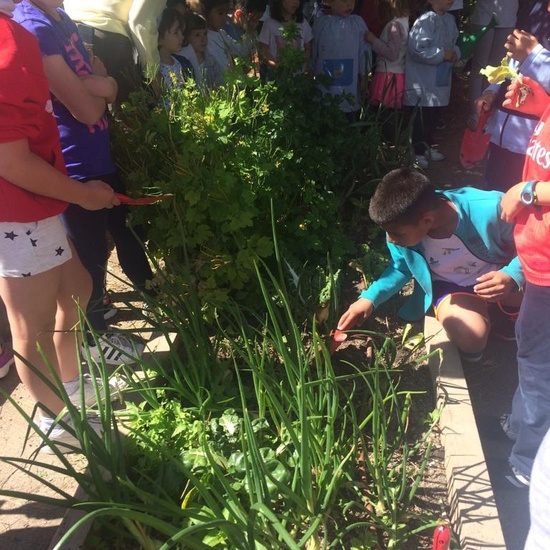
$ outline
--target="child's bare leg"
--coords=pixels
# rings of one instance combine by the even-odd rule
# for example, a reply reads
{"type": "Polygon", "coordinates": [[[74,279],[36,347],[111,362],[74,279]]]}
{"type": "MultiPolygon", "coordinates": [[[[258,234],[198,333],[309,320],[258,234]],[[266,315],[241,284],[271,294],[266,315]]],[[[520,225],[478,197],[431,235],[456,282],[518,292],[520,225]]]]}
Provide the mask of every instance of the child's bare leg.
{"type": "MultiPolygon", "coordinates": [[[[86,293],[85,300],[89,295],[90,279],[74,253],[73,258],[60,266],[30,277],[14,278],[0,278],[0,295],[5,303],[12,333],[13,348],[48,379],[53,379],[39,350],[38,345],[54,369],[60,372],[60,364],[64,365],[62,379],[66,381],[75,378],[78,373],[78,364],[74,335],[69,332],[57,335],[54,331],[57,327],[73,327],[78,317],[76,302],[70,300],[69,294],[81,290],[86,293]],[[59,314],[56,319],[59,299],[59,314]]],[[[63,407],[63,403],[59,398],[23,361],[16,359],[16,367],[21,380],[27,388],[34,400],[43,404],[55,414],[59,413],[63,407]]]]}
{"type": "Polygon", "coordinates": [[[451,342],[455,344],[460,351],[473,354],[483,351],[486,345],[489,333],[490,325],[486,302],[479,297],[463,294],[451,294],[442,300],[437,309],[437,317],[444,328],[451,342]]]}
{"type": "Polygon", "coordinates": [[[72,258],[61,266],[61,276],[57,304],[57,312],[55,323],[54,341],[56,349],[61,378],[63,382],[71,381],[78,375],[79,355],[79,345],[81,341],[81,334],[79,324],[79,307],[85,312],[91,292],[91,277],[80,261],[72,243],[69,241],[72,252],[72,258]],[[79,328],[75,335],[74,328],[79,328]]]}
{"type": "MultiPolygon", "coordinates": [[[[58,370],[57,358],[53,338],[57,305],[56,298],[59,286],[59,280],[61,269],[58,267],[31,277],[17,278],[0,278],[0,294],[5,303],[12,333],[13,349],[22,356],[51,381],[52,377],[38,349],[38,344],[53,367],[58,370]]],[[[59,413],[63,406],[62,402],[48,387],[25,363],[16,357],[15,362],[19,376],[34,400],[42,403],[55,414],[59,413]]]]}

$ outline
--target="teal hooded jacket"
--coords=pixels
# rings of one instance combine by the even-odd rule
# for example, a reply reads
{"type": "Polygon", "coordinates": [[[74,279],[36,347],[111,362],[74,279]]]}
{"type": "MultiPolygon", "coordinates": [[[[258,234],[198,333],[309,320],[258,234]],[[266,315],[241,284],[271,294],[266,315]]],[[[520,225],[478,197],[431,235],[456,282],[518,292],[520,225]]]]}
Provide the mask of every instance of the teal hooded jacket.
{"type": "MultiPolygon", "coordinates": [[[[459,220],[454,233],[473,255],[484,261],[502,265],[501,271],[509,275],[516,283],[519,289],[524,285],[524,278],[519,260],[516,253],[513,236],[513,225],[503,221],[500,217],[501,212],[500,203],[504,193],[496,191],[484,191],[467,187],[458,189],[437,192],[453,203],[457,210],[459,220]]],[[[421,243],[412,247],[405,247],[387,242],[391,257],[390,264],[376,281],[367,289],[360,293],[360,297],[370,300],[375,308],[398,292],[414,277],[415,283],[412,295],[399,312],[399,316],[408,321],[415,321],[421,318],[431,306],[433,301],[431,271],[422,253],[424,248],[421,243]]]]}

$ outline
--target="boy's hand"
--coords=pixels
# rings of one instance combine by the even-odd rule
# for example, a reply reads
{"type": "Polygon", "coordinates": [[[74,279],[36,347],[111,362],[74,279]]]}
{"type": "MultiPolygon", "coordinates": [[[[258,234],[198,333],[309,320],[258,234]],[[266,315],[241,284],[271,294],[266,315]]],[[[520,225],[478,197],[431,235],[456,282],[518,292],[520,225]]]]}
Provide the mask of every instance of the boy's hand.
{"type": "Polygon", "coordinates": [[[108,75],[107,70],[104,64],[99,57],[95,56],[92,52],[91,59],[91,64],[92,74],[98,76],[107,77],[108,75]]]}
{"type": "Polygon", "coordinates": [[[517,79],[513,79],[507,90],[503,106],[510,109],[515,109],[521,112],[538,116],[542,115],[550,103],[550,97],[544,88],[534,80],[526,76],[521,75],[521,80],[517,79]]]}
{"type": "Polygon", "coordinates": [[[459,60],[456,51],[454,50],[446,50],[444,53],[444,61],[448,61],[454,63],[459,60]]]}
{"type": "Polygon", "coordinates": [[[475,104],[476,112],[478,116],[484,111],[491,111],[497,94],[491,90],[485,90],[479,98],[475,100],[475,104]]]}
{"type": "Polygon", "coordinates": [[[536,37],[526,31],[515,29],[507,38],[507,40],[504,46],[507,51],[507,57],[514,59],[520,63],[522,63],[532,52],[539,43],[536,37]]]}
{"type": "Polygon", "coordinates": [[[491,271],[477,278],[478,283],[474,287],[474,292],[482,298],[491,301],[495,301],[509,294],[515,290],[517,290],[517,284],[513,278],[501,271],[491,271]]]}
{"type": "Polygon", "coordinates": [[[338,322],[337,329],[343,331],[353,328],[355,326],[362,324],[372,313],[374,309],[372,302],[365,298],[359,298],[356,302],[352,303],[346,312],[343,314],[338,322]]]}
{"type": "Polygon", "coordinates": [[[377,38],[375,34],[373,32],[369,31],[366,31],[364,35],[364,40],[369,43],[373,43],[376,38],[377,38]]]}
{"type": "Polygon", "coordinates": [[[509,189],[505,194],[501,201],[501,219],[509,223],[513,223],[518,214],[525,206],[521,201],[521,192],[527,182],[520,182],[509,189]]]}
{"type": "Polygon", "coordinates": [[[83,208],[89,210],[99,210],[105,208],[111,208],[120,204],[120,200],[116,197],[112,188],[105,182],[98,180],[91,180],[83,184],[83,189],[82,198],[78,204],[83,208]]]}

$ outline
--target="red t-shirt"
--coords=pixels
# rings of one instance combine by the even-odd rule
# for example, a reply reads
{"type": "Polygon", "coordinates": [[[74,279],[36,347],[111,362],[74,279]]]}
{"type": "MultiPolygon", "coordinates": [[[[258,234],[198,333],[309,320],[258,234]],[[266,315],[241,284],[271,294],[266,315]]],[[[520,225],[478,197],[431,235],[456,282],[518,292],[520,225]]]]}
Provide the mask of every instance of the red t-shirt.
{"type": "MultiPolygon", "coordinates": [[[[541,286],[550,286],[550,207],[538,207],[523,207],[517,218],[514,233],[514,237],[519,258],[527,281],[533,284],[541,286]]],[[[523,173],[523,181],[535,180],[550,181],[550,104],[542,116],[533,133],[527,150],[523,173]]]]}
{"type": "MultiPolygon", "coordinates": [[[[35,37],[9,18],[0,14],[0,143],[7,143],[23,139],[27,139],[31,151],[62,172],[66,173],[59,142],[59,136],[52,109],[48,83],[43,71],[41,54],[35,37]]],[[[29,192],[0,177],[0,222],[25,222],[38,221],[61,213],[67,206],[66,202],[29,192]]]]}

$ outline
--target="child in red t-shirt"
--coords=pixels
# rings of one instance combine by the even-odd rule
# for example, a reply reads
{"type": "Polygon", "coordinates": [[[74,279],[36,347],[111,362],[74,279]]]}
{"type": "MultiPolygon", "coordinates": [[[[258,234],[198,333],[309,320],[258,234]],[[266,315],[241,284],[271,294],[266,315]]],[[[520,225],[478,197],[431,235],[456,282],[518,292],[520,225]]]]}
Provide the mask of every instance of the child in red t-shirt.
{"type": "Polygon", "coordinates": [[[510,222],[515,221],[514,239],[526,281],[524,295],[516,328],[518,370],[519,384],[513,399],[511,414],[501,417],[501,423],[508,436],[515,441],[509,460],[516,481],[528,486],[536,453],[550,425],[550,331],[550,221],[550,97],[542,87],[527,77],[522,77],[521,82],[514,81],[507,94],[504,106],[540,116],[527,150],[523,173],[523,181],[511,187],[502,199],[502,218],[510,222]]]}
{"type": "MultiPolygon", "coordinates": [[[[57,372],[76,405],[80,404],[78,348],[75,344],[74,328],[78,325],[78,302],[84,310],[90,294],[90,278],[74,251],[59,216],[70,202],[91,210],[112,207],[120,203],[109,186],[101,181],[91,181],[85,185],[66,176],[56,123],[54,119],[48,84],[42,68],[42,60],[36,39],[27,31],[11,20],[4,0],[0,8],[0,297],[5,304],[12,334],[18,374],[33,398],[40,406],[39,428],[56,444],[73,446],[60,448],[60,452],[69,452],[78,446],[78,440],[64,428],[55,424],[55,418],[63,409],[64,403],[28,365],[32,365],[46,379],[53,381],[47,362],[57,372]]],[[[53,452],[49,446],[41,449],[46,452],[53,452]]]]}

